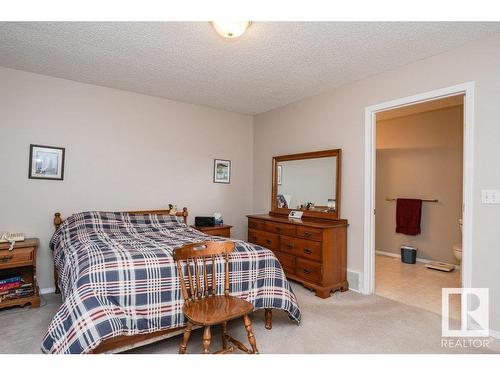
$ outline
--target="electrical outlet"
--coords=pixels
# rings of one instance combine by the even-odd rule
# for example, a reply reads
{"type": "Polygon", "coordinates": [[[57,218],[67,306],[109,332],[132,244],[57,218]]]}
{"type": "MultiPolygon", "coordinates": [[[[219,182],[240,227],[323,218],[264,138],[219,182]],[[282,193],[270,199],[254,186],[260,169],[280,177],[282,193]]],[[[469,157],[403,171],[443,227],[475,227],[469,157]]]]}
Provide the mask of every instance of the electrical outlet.
{"type": "Polygon", "coordinates": [[[500,190],[496,189],[484,189],[480,192],[482,192],[482,203],[485,204],[500,204],[500,190]]]}

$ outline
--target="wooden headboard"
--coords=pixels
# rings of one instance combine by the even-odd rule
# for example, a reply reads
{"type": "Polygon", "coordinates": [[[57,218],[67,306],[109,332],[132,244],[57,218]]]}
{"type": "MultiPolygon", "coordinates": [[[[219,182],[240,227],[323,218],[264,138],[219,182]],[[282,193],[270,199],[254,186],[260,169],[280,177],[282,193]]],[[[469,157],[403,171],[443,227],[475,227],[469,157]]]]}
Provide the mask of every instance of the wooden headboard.
{"type": "MultiPolygon", "coordinates": [[[[128,211],[123,211],[130,214],[150,214],[169,215],[169,210],[167,209],[161,209],[157,210],[150,210],[128,211]]],[[[55,212],[53,221],[56,231],[59,227],[63,222],[64,221],[59,212],[55,212]]],[[[183,217],[183,222],[187,225],[188,210],[185,206],[181,211],[177,211],[175,215],[179,217],[183,217]]]]}

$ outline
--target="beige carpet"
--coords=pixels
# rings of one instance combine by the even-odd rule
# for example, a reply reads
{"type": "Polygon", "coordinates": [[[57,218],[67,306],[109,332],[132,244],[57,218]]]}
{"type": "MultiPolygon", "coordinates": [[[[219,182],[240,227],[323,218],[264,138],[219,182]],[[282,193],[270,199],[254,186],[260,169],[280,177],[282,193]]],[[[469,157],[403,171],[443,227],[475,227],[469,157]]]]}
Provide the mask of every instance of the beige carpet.
{"type": "MultiPolygon", "coordinates": [[[[334,294],[331,298],[323,299],[315,297],[313,293],[294,283],[293,288],[297,295],[303,316],[302,324],[298,325],[290,321],[284,312],[274,312],[273,328],[270,332],[264,328],[262,310],[253,314],[254,329],[260,353],[485,353],[500,352],[500,342],[492,341],[489,349],[451,349],[441,348],[441,319],[439,315],[425,310],[406,305],[378,296],[364,296],[351,291],[334,294]]],[[[59,296],[48,294],[46,305],[38,309],[13,309],[0,311],[0,353],[40,353],[39,347],[43,335],[60,302],[59,296]]],[[[175,337],[165,341],[132,350],[128,353],[177,353],[180,337],[175,337]]],[[[187,352],[196,353],[201,351],[201,331],[193,332],[187,352]]],[[[229,327],[230,333],[245,343],[246,335],[243,326],[238,322],[232,322],[229,327]]],[[[219,329],[214,329],[211,349],[216,350],[220,348],[219,329]]]]}

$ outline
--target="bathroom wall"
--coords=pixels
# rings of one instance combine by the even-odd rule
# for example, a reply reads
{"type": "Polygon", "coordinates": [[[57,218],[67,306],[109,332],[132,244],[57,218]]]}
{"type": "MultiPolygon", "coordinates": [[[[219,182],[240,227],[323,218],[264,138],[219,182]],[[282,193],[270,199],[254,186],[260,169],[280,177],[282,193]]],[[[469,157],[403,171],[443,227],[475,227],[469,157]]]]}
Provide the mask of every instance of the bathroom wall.
{"type": "Polygon", "coordinates": [[[463,132],[463,107],[462,105],[385,120],[377,121],[376,184],[376,250],[399,254],[402,243],[418,247],[417,257],[431,260],[457,264],[452,248],[453,244],[462,242],[458,221],[461,216],[462,196],[463,132]],[[422,206],[421,235],[413,236],[396,233],[396,202],[387,202],[385,197],[396,198],[420,198],[439,199],[438,203],[424,202],[422,206]]]}

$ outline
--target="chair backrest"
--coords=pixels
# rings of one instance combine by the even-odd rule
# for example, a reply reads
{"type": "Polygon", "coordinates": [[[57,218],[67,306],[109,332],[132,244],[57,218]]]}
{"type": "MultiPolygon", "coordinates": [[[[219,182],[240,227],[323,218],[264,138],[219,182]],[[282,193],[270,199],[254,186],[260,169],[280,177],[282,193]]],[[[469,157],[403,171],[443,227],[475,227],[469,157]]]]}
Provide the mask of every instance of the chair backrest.
{"type": "Polygon", "coordinates": [[[232,241],[218,242],[207,241],[198,243],[188,244],[174,250],[174,260],[176,261],[178,274],[181,282],[182,295],[187,305],[192,301],[206,297],[211,295],[215,296],[217,292],[217,279],[217,259],[223,258],[224,271],[223,276],[224,294],[229,296],[229,254],[234,251],[235,245],[232,241]],[[182,272],[184,267],[186,270],[186,275],[182,272]],[[186,276],[188,280],[188,285],[186,285],[186,276]],[[185,267],[182,266],[185,262],[185,267]]]}

